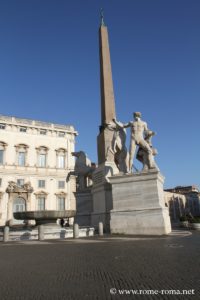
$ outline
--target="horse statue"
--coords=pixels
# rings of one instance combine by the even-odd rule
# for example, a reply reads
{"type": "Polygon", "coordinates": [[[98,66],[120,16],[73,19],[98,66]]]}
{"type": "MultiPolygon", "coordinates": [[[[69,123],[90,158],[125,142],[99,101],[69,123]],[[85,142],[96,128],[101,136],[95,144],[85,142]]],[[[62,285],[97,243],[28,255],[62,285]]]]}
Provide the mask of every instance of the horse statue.
{"type": "Polygon", "coordinates": [[[157,165],[154,160],[154,155],[155,157],[158,153],[158,152],[156,148],[153,148],[151,140],[152,138],[156,133],[150,130],[147,130],[145,134],[145,140],[149,145],[152,151],[152,153],[150,157],[150,162],[147,153],[143,148],[139,147],[138,151],[137,152],[136,157],[143,165],[143,171],[146,171],[150,169],[150,168],[154,168],[158,170],[160,170],[159,169],[157,165]]]}
{"type": "Polygon", "coordinates": [[[74,171],[70,171],[67,176],[66,180],[67,182],[70,180],[70,176],[73,175],[77,177],[78,189],[81,190],[85,189],[86,188],[90,185],[91,185],[92,179],[92,174],[96,168],[96,165],[89,160],[86,155],[85,152],[81,151],[77,152],[71,152],[72,156],[76,157],[75,168],[74,166],[74,171]]]}
{"type": "Polygon", "coordinates": [[[106,126],[108,130],[113,131],[113,135],[110,148],[108,146],[106,158],[109,161],[115,160],[114,161],[119,170],[119,172],[127,173],[128,167],[128,152],[126,146],[126,129],[124,128],[122,123],[118,121],[118,123],[114,118],[114,120],[107,124],[106,126]]]}

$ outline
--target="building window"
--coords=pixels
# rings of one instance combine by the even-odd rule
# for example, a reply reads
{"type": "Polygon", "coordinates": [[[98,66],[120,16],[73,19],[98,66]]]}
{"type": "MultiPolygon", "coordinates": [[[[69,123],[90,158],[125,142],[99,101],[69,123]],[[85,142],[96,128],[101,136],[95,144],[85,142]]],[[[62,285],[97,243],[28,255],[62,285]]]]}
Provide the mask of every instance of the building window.
{"type": "Polygon", "coordinates": [[[39,154],[39,163],[38,161],[39,167],[46,167],[46,154],[39,154]]]}
{"type": "Polygon", "coordinates": [[[27,156],[28,146],[24,144],[19,144],[15,146],[16,150],[16,163],[17,165],[22,167],[26,165],[26,160],[27,156]]]}
{"type": "Polygon", "coordinates": [[[25,166],[25,152],[19,152],[18,155],[18,165],[21,166],[25,166]]]}
{"type": "Polygon", "coordinates": [[[36,148],[38,157],[38,167],[44,167],[42,168],[46,167],[47,163],[47,154],[48,148],[44,146],[40,146],[42,147],[36,148]]]}
{"type": "Polygon", "coordinates": [[[63,169],[65,166],[65,159],[64,155],[60,155],[60,153],[57,157],[57,167],[63,169]]]}
{"type": "Polygon", "coordinates": [[[38,180],[38,188],[45,188],[45,180],[38,180]]]}
{"type": "Polygon", "coordinates": [[[40,129],[40,134],[42,135],[46,135],[46,130],[42,129],[40,129]]]}
{"type": "Polygon", "coordinates": [[[65,187],[65,181],[58,181],[58,188],[60,189],[64,189],[65,187]]]}
{"type": "Polygon", "coordinates": [[[0,123],[0,129],[3,129],[1,130],[5,129],[6,125],[5,127],[5,124],[0,123]]]}
{"type": "Polygon", "coordinates": [[[3,142],[0,142],[0,165],[3,165],[4,163],[5,157],[4,159],[5,151],[7,144],[3,142]]]}
{"type": "Polygon", "coordinates": [[[15,199],[14,198],[13,205],[13,212],[16,212],[25,211],[26,207],[25,200],[23,198],[19,197],[15,199]]]}
{"type": "Polygon", "coordinates": [[[23,133],[27,132],[27,128],[25,127],[20,127],[19,130],[21,132],[25,132],[23,133]]]}
{"type": "Polygon", "coordinates": [[[58,196],[57,199],[57,210],[65,210],[65,197],[61,196],[58,196]]]}
{"type": "Polygon", "coordinates": [[[17,179],[17,185],[18,187],[22,187],[24,184],[24,179],[17,179]]]}
{"type": "Polygon", "coordinates": [[[58,136],[61,137],[65,137],[65,132],[58,132],[58,136]]]}
{"type": "Polygon", "coordinates": [[[65,163],[66,151],[67,153],[66,149],[60,148],[54,151],[56,151],[56,152],[57,168],[64,169],[65,167],[65,163]]]}
{"type": "Polygon", "coordinates": [[[0,188],[2,184],[2,178],[0,178],[0,188]]]}
{"type": "Polygon", "coordinates": [[[0,165],[3,165],[4,159],[4,150],[0,149],[0,165]]]}
{"type": "Polygon", "coordinates": [[[38,202],[38,207],[37,207],[39,211],[44,210],[45,210],[45,197],[43,196],[39,196],[37,200],[38,202]]]}

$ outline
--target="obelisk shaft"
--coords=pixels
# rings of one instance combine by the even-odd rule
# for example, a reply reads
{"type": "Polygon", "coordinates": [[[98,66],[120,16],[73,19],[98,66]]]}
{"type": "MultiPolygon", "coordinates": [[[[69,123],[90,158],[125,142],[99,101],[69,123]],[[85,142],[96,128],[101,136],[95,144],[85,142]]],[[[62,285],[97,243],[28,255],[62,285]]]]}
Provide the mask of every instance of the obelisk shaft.
{"type": "Polygon", "coordinates": [[[113,86],[111,65],[107,27],[105,25],[102,21],[99,31],[99,35],[100,67],[100,73],[101,95],[101,121],[100,132],[97,139],[98,145],[98,165],[109,161],[114,162],[114,157],[110,151],[112,147],[113,136],[114,132],[109,130],[106,125],[111,122],[116,117],[115,108],[115,104],[113,86]]]}
{"type": "Polygon", "coordinates": [[[101,94],[101,125],[103,126],[108,123],[114,118],[116,118],[115,109],[114,91],[113,88],[112,74],[110,56],[109,46],[108,35],[107,27],[103,25],[101,25],[99,29],[99,35],[100,57],[100,72],[101,94]]]}

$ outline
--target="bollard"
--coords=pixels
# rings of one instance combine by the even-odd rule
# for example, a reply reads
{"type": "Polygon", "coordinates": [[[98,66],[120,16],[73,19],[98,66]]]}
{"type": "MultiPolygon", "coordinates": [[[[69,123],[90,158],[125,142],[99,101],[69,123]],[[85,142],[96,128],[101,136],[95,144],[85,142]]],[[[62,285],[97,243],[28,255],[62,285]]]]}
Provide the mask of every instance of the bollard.
{"type": "Polygon", "coordinates": [[[38,240],[44,240],[44,226],[43,225],[39,225],[38,228],[38,240]]]}
{"type": "Polygon", "coordinates": [[[5,242],[9,241],[9,227],[7,226],[5,226],[4,229],[3,241],[5,242]]]}
{"type": "Polygon", "coordinates": [[[98,226],[99,230],[99,236],[103,236],[103,222],[99,222],[98,226]]]}
{"type": "Polygon", "coordinates": [[[73,228],[73,237],[74,239],[79,238],[79,225],[76,223],[74,223],[73,228]]]}

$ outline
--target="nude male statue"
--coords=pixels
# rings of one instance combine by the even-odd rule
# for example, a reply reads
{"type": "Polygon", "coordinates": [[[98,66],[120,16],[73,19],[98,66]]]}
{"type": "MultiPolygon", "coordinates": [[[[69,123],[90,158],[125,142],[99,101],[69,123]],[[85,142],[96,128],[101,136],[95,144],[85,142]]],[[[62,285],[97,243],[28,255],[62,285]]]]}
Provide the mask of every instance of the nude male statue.
{"type": "MultiPolygon", "coordinates": [[[[144,138],[145,134],[148,130],[147,123],[141,120],[141,113],[139,112],[135,112],[133,113],[134,121],[129,122],[125,124],[123,124],[123,127],[126,128],[130,127],[131,129],[131,138],[129,152],[129,163],[128,168],[129,166],[129,172],[131,172],[132,168],[132,163],[133,159],[137,146],[141,147],[147,154],[148,164],[151,168],[155,167],[152,164],[152,149],[145,139],[144,138]]],[[[115,122],[119,125],[117,121],[113,120],[115,122]]]]}

